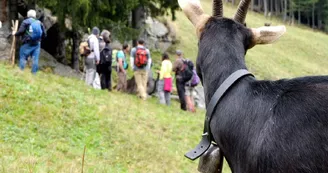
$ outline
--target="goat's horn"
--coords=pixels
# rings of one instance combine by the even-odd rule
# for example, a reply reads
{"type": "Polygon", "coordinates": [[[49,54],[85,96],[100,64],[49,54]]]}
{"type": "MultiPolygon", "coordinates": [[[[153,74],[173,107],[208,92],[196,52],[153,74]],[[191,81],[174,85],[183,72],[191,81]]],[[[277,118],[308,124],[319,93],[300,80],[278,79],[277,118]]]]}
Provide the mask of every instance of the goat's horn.
{"type": "Polygon", "coordinates": [[[197,35],[200,36],[200,34],[209,18],[209,15],[205,14],[202,8],[199,0],[178,0],[179,5],[182,10],[183,10],[185,14],[196,28],[197,30],[197,35]]]}
{"type": "Polygon", "coordinates": [[[241,23],[242,24],[244,24],[248,8],[251,1],[252,0],[241,0],[238,7],[237,11],[234,17],[234,20],[241,23]]]}
{"type": "Polygon", "coordinates": [[[179,5],[189,19],[191,21],[194,26],[196,26],[199,20],[199,19],[204,13],[199,0],[178,0],[179,5]]]}
{"type": "Polygon", "coordinates": [[[213,0],[213,16],[216,17],[222,17],[223,15],[223,7],[222,0],[213,0]]]}

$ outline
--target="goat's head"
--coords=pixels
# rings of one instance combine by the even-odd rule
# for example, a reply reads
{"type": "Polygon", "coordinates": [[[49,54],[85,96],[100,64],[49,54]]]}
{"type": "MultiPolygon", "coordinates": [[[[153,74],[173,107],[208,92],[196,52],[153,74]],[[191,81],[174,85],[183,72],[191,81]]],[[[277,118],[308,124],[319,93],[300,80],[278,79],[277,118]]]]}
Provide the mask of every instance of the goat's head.
{"type": "MultiPolygon", "coordinates": [[[[178,0],[180,6],[183,10],[186,15],[192,23],[196,28],[198,37],[200,37],[202,33],[207,31],[204,31],[206,24],[216,22],[218,23],[215,25],[222,25],[217,27],[229,28],[233,25],[237,25],[244,24],[247,12],[248,7],[251,1],[252,0],[241,0],[236,13],[233,19],[229,19],[229,21],[223,22],[224,21],[219,22],[219,20],[223,20],[223,13],[222,0],[213,0],[213,15],[212,17],[204,13],[199,0],[178,0]]],[[[285,26],[277,26],[275,27],[268,27],[252,28],[247,30],[251,33],[251,37],[248,37],[250,45],[246,48],[250,48],[257,44],[266,44],[271,43],[278,39],[286,31],[285,26]]],[[[220,30],[216,32],[222,35],[226,35],[233,34],[238,35],[240,31],[244,35],[249,34],[245,32],[247,28],[242,26],[237,32],[233,31],[234,32],[225,33],[220,30]]]]}
{"type": "MultiPolygon", "coordinates": [[[[198,72],[201,77],[204,72],[204,67],[208,68],[208,64],[214,64],[218,65],[217,63],[221,64],[227,62],[227,59],[236,58],[234,61],[244,61],[244,56],[247,50],[258,44],[265,44],[272,43],[285,33],[286,29],[285,26],[266,27],[254,28],[248,28],[244,26],[247,10],[251,0],[241,0],[236,13],[233,19],[224,18],[223,13],[222,0],[213,0],[213,16],[205,14],[202,8],[199,0],[178,0],[180,6],[189,19],[196,28],[197,35],[199,39],[199,51],[197,63],[198,72]],[[203,69],[199,69],[199,66],[203,66],[203,69]],[[220,58],[222,60],[212,60],[220,58]],[[207,61],[211,58],[210,62],[207,61]]],[[[214,73],[210,71],[206,73],[214,73]]]]}

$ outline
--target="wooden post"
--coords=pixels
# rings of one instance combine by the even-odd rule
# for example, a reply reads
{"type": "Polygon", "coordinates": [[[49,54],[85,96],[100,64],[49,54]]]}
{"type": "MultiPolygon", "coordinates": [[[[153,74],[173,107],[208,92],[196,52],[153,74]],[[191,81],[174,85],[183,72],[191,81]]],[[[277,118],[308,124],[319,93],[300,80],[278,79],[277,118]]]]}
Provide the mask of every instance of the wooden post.
{"type": "Polygon", "coordinates": [[[82,168],[81,173],[83,173],[84,166],[85,154],[86,150],[86,146],[85,144],[82,158],[82,168]]]}
{"type": "MultiPolygon", "coordinates": [[[[14,67],[15,62],[16,46],[16,38],[14,35],[13,38],[10,54],[10,59],[12,60],[12,64],[14,67]]],[[[13,27],[12,25],[12,30],[16,33],[18,29],[18,20],[15,21],[15,23],[12,19],[12,23],[13,27]]]]}

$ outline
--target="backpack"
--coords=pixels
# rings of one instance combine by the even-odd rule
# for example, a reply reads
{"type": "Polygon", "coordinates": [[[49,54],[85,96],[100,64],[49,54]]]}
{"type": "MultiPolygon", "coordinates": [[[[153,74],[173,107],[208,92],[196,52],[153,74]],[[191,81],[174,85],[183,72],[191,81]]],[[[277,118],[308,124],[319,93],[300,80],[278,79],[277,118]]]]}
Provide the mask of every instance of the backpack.
{"type": "Polygon", "coordinates": [[[100,53],[100,64],[111,64],[112,62],[112,49],[109,47],[105,47],[100,53]]]}
{"type": "Polygon", "coordinates": [[[41,40],[43,32],[42,30],[41,23],[39,20],[34,19],[30,18],[32,19],[28,19],[30,20],[30,24],[27,30],[26,31],[26,32],[28,35],[31,41],[37,41],[41,40]]]}
{"type": "Polygon", "coordinates": [[[88,41],[83,41],[85,42],[81,42],[79,46],[79,52],[81,56],[88,56],[91,52],[88,41]]]}
{"type": "Polygon", "coordinates": [[[181,73],[182,78],[183,82],[187,82],[191,80],[193,76],[194,72],[193,74],[194,64],[192,63],[193,62],[187,59],[183,59],[182,62],[183,60],[183,67],[181,73]]]}
{"type": "Polygon", "coordinates": [[[136,50],[134,63],[136,67],[141,68],[142,68],[146,66],[147,66],[148,62],[148,58],[147,54],[148,54],[145,48],[140,48],[140,47],[138,48],[137,46],[136,50]]]}
{"type": "Polygon", "coordinates": [[[129,64],[125,61],[124,60],[123,67],[126,71],[127,70],[129,66],[129,64]]]}
{"type": "MultiPolygon", "coordinates": [[[[128,62],[127,64],[126,56],[124,55],[123,62],[123,66],[124,70],[127,70],[129,66],[128,62]]],[[[116,63],[118,66],[118,61],[119,63],[118,58],[118,53],[121,51],[116,51],[115,55],[116,59],[115,57],[116,63]]],[[[123,54],[125,53],[123,52],[122,50],[123,54]]]]}
{"type": "Polygon", "coordinates": [[[191,80],[190,81],[190,86],[193,87],[197,86],[199,84],[200,80],[200,79],[197,74],[196,70],[193,70],[193,75],[191,80]]]}

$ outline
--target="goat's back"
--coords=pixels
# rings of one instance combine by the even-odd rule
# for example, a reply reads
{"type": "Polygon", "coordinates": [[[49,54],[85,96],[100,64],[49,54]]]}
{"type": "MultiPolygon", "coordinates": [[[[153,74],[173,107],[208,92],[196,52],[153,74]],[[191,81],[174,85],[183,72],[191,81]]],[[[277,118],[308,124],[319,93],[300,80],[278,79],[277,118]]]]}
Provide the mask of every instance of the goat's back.
{"type": "Polygon", "coordinates": [[[316,77],[307,77],[288,80],[270,81],[256,81],[251,78],[244,79],[231,89],[219,104],[211,122],[211,129],[214,137],[221,147],[231,167],[234,172],[265,173],[297,173],[302,172],[307,173],[324,172],[328,172],[328,76],[320,76],[316,77]]]}

